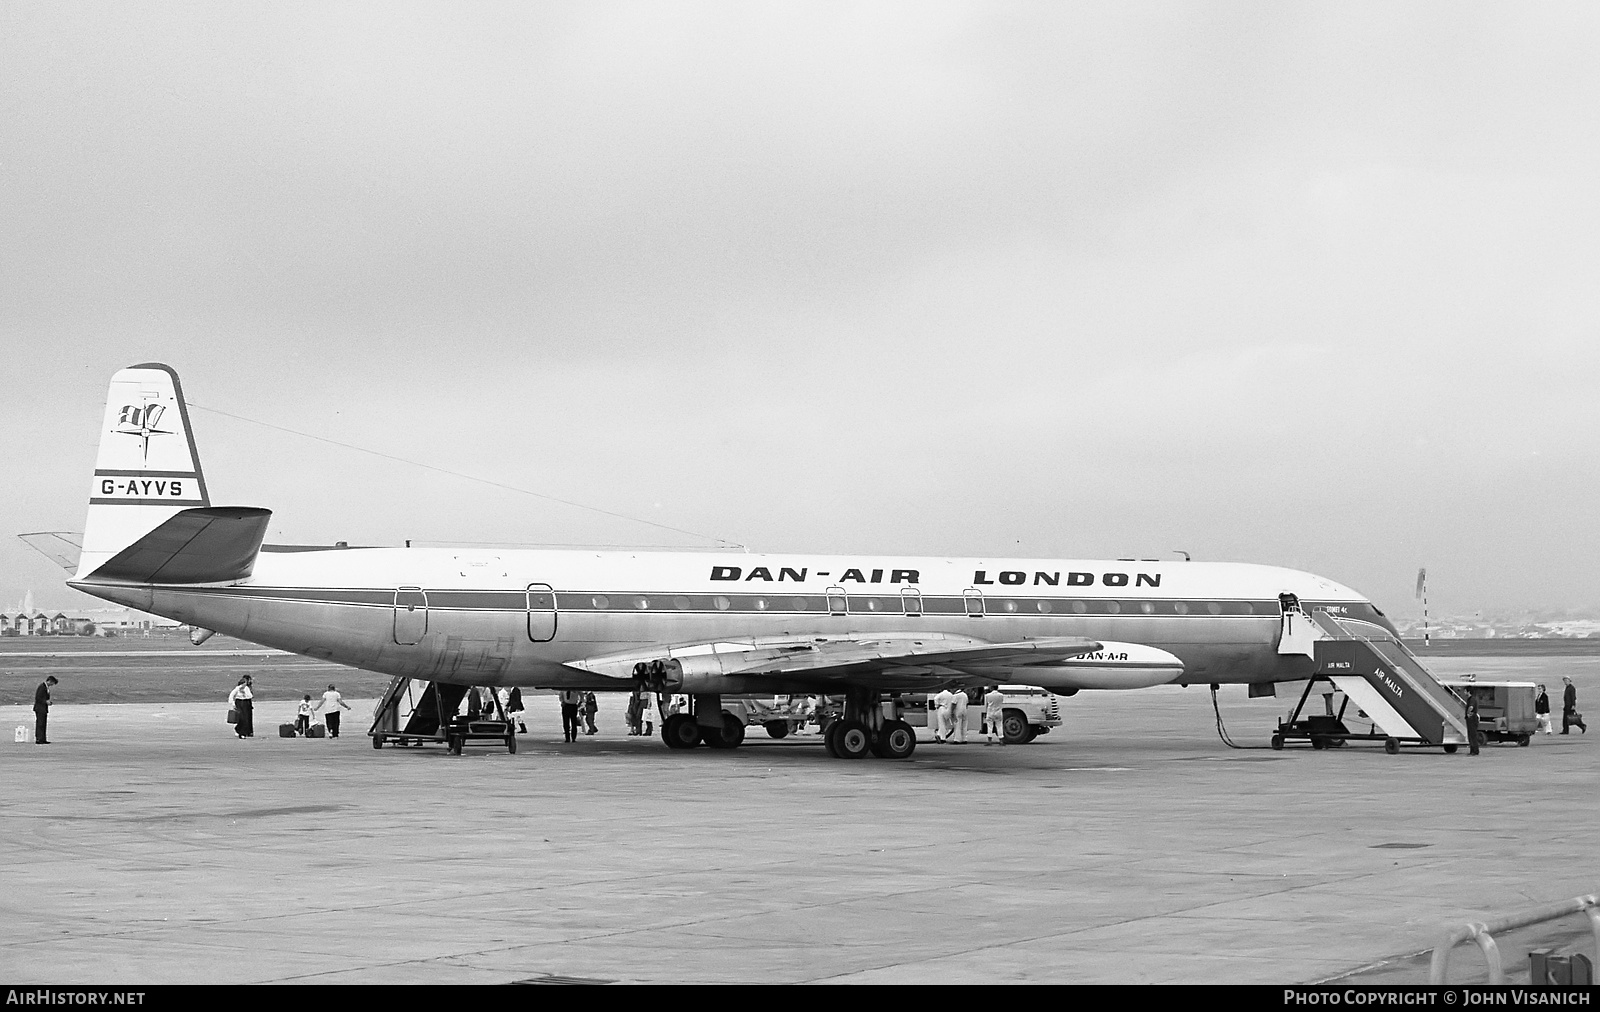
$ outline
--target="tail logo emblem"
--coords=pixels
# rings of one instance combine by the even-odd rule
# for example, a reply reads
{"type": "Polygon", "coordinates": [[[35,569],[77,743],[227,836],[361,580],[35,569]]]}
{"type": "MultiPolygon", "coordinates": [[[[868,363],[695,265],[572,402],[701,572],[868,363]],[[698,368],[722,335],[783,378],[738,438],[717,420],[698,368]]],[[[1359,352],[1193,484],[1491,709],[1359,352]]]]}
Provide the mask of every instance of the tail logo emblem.
{"type": "Polygon", "coordinates": [[[152,435],[172,434],[172,430],[163,430],[157,427],[166,409],[164,404],[148,402],[142,405],[126,405],[122,407],[114,432],[140,437],[144,461],[148,462],[149,441],[152,435]]]}

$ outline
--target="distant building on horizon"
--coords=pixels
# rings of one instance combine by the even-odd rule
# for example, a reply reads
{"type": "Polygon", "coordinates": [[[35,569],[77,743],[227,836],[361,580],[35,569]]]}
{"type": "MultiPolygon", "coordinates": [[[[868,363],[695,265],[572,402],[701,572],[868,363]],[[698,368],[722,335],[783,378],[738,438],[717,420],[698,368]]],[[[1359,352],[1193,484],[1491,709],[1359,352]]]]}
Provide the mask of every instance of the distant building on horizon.
{"type": "Polygon", "coordinates": [[[61,611],[51,614],[39,611],[20,610],[0,613],[0,637],[86,635],[147,635],[178,631],[180,623],[127,608],[88,609],[73,616],[61,611]]]}

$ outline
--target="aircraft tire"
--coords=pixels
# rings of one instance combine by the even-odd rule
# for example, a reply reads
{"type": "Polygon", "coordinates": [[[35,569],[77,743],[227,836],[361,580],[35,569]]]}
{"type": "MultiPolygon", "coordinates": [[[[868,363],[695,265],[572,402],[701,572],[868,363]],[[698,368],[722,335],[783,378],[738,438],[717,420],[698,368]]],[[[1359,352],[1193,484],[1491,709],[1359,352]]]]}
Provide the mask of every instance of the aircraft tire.
{"type": "Polygon", "coordinates": [[[912,755],[916,747],[916,737],[914,729],[906,721],[894,720],[885,723],[880,730],[872,748],[874,754],[883,759],[906,759],[912,755]]]}
{"type": "Polygon", "coordinates": [[[381,750],[383,743],[382,737],[374,736],[372,742],[374,749],[377,749],[381,750]]]}
{"type": "Polygon", "coordinates": [[[701,730],[692,717],[686,714],[675,714],[667,718],[662,726],[661,735],[668,747],[676,749],[690,749],[699,744],[702,738],[701,730]]]}
{"type": "Polygon", "coordinates": [[[720,730],[700,727],[701,739],[710,747],[716,749],[733,749],[742,744],[745,736],[745,726],[738,718],[725,711],[723,715],[723,726],[720,730]]]}
{"type": "Polygon", "coordinates": [[[779,720],[769,720],[763,725],[769,737],[775,739],[781,739],[785,737],[789,734],[789,725],[787,721],[779,720]]]}
{"type": "Polygon", "coordinates": [[[872,739],[871,733],[865,726],[852,720],[841,720],[836,726],[833,736],[834,751],[839,759],[861,759],[871,751],[872,739]]]}
{"type": "Polygon", "coordinates": [[[1452,743],[1448,743],[1443,746],[1443,749],[1446,754],[1454,754],[1458,751],[1459,745],[1452,743]]]}
{"type": "Polygon", "coordinates": [[[517,744],[515,734],[511,734],[506,736],[506,743],[509,754],[515,754],[517,751],[517,744]]]}
{"type": "Polygon", "coordinates": [[[833,722],[824,730],[823,738],[825,749],[829,756],[836,758],[840,757],[836,747],[835,738],[835,733],[838,728],[838,722],[833,722]]]}
{"type": "Polygon", "coordinates": [[[1400,749],[1400,744],[1397,739],[1390,737],[1385,740],[1384,746],[1386,753],[1393,755],[1399,753],[1400,749]]]}
{"type": "Polygon", "coordinates": [[[1004,709],[1001,725],[1001,736],[1006,744],[1023,744],[1029,740],[1028,733],[1029,725],[1026,716],[1020,709],[1004,709]]]}
{"type": "Polygon", "coordinates": [[[1284,740],[1281,734],[1274,734],[1270,740],[1270,745],[1273,750],[1282,750],[1284,746],[1284,740]]]}

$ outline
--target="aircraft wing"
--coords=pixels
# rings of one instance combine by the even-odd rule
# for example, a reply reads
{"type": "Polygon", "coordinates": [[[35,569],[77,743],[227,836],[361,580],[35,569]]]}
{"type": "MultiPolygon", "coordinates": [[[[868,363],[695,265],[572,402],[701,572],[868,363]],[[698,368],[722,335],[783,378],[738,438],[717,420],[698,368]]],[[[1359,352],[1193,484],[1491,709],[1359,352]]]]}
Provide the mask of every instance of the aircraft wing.
{"type": "Polygon", "coordinates": [[[746,676],[757,685],[765,682],[807,685],[819,692],[837,692],[851,685],[887,689],[918,689],[951,684],[1025,680],[1015,669],[1051,664],[1101,649],[1100,642],[1074,637],[1056,637],[997,643],[964,636],[900,633],[876,636],[842,637],[765,637],[660,647],[567,662],[570,667],[631,681],[635,664],[655,660],[673,661],[684,675],[746,676]]]}

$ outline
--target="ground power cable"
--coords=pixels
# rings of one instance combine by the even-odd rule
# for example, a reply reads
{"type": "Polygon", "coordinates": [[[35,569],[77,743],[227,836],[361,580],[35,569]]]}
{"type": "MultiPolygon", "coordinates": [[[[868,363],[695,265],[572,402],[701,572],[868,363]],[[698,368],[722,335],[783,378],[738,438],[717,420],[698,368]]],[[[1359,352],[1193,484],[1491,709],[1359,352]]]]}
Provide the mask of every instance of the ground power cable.
{"type": "Polygon", "coordinates": [[[1210,694],[1214,712],[1216,729],[1222,742],[1230,748],[1240,750],[1255,750],[1270,749],[1271,745],[1240,745],[1233,741],[1228,733],[1221,715],[1218,700],[1219,686],[1214,682],[1210,687],[1210,694]]]}
{"type": "Polygon", "coordinates": [[[448,475],[474,482],[617,519],[625,520],[715,543],[719,546],[742,551],[749,551],[745,545],[726,539],[546,494],[353,444],[348,443],[198,404],[192,401],[185,401],[188,407],[354,451],[448,475]]]}

